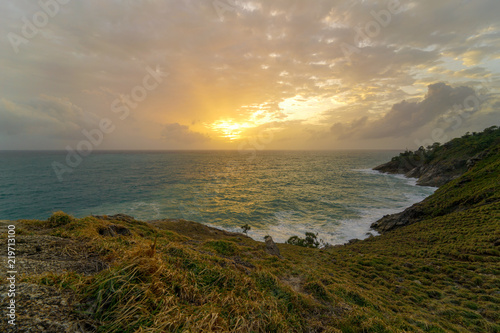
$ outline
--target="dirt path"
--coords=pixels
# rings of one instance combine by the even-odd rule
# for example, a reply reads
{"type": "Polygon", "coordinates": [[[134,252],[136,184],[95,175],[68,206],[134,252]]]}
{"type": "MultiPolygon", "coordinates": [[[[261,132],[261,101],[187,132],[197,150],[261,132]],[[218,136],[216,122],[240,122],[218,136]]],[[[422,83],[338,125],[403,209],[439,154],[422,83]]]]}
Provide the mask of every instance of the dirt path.
{"type": "Polygon", "coordinates": [[[3,276],[0,282],[0,304],[2,304],[2,315],[0,321],[0,332],[94,332],[98,326],[84,315],[76,313],[75,310],[85,310],[86,304],[79,304],[72,290],[62,290],[55,287],[19,281],[29,276],[31,278],[49,273],[60,274],[69,271],[85,275],[95,274],[108,266],[93,253],[88,245],[80,241],[36,233],[32,233],[19,222],[0,220],[0,245],[2,249],[0,253],[3,276]],[[7,226],[12,224],[16,225],[15,249],[15,267],[16,271],[15,296],[10,298],[11,288],[6,278],[7,268],[7,226]],[[8,311],[7,306],[12,299],[15,299],[16,323],[15,327],[8,323],[8,311]]]}

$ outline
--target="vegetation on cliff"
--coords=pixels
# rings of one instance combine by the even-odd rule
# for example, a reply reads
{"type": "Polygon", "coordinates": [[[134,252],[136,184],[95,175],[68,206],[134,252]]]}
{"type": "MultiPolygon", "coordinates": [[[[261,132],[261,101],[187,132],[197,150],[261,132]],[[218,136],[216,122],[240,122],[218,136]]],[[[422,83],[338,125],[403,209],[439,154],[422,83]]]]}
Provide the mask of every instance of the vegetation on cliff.
{"type": "Polygon", "coordinates": [[[489,204],[497,204],[500,200],[500,128],[490,127],[481,133],[465,136],[451,141],[441,147],[461,147],[466,151],[460,154],[458,150],[450,148],[432,159],[434,165],[438,165],[442,168],[447,168],[452,173],[461,173],[461,177],[442,186],[432,195],[423,201],[412,206],[400,213],[386,216],[374,223],[372,227],[382,233],[403,226],[435,217],[444,216],[457,211],[465,211],[489,204]],[[449,164],[443,156],[456,161],[460,160],[465,161],[471,154],[475,157],[468,159],[468,171],[462,173],[462,169],[456,170],[449,168],[449,164]]]}
{"type": "Polygon", "coordinates": [[[418,185],[435,186],[441,186],[463,174],[477,162],[482,159],[489,149],[500,142],[500,128],[497,126],[492,126],[479,133],[467,133],[463,136],[452,140],[444,144],[436,143],[427,147],[421,147],[416,151],[411,151],[407,150],[398,156],[393,157],[391,161],[376,167],[373,169],[383,172],[404,174],[408,177],[419,178],[418,185]]]}

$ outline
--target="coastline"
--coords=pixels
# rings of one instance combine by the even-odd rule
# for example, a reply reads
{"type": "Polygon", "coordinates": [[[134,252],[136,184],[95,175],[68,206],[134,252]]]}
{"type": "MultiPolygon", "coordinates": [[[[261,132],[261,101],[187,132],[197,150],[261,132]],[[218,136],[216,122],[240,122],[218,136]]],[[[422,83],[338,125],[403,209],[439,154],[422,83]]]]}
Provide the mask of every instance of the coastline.
{"type": "MultiPolygon", "coordinates": [[[[317,233],[319,238],[332,245],[343,245],[347,244],[352,240],[362,240],[374,236],[381,235],[378,231],[372,228],[372,224],[385,216],[399,213],[423,200],[434,193],[437,187],[417,185],[417,178],[407,177],[402,174],[389,174],[372,169],[353,169],[352,171],[360,172],[374,176],[384,176],[384,183],[387,187],[387,191],[391,191],[395,185],[394,180],[403,180],[408,186],[430,190],[427,194],[419,193],[409,197],[397,207],[389,208],[382,206],[374,208],[360,208],[356,209],[359,218],[344,219],[337,221],[333,230],[329,231],[317,227],[307,223],[300,224],[291,231],[285,221],[276,225],[272,225],[266,229],[251,229],[247,235],[256,241],[262,242],[265,235],[271,235],[276,243],[285,243],[289,237],[296,236],[302,236],[307,232],[317,233]],[[336,237],[336,241],[331,241],[332,234],[336,237]]],[[[238,233],[242,231],[238,226],[226,227],[210,223],[201,222],[205,225],[218,229],[238,233]]]]}
{"type": "MultiPolygon", "coordinates": [[[[266,332],[420,331],[449,332],[499,332],[498,267],[500,260],[500,195],[498,177],[500,166],[500,141],[496,140],[485,156],[460,177],[441,186],[430,196],[399,214],[398,222],[416,212],[410,222],[382,232],[379,236],[341,246],[313,248],[302,245],[276,244],[268,238],[264,244],[239,233],[231,233],[184,220],[139,221],[127,215],[74,217],[58,211],[46,220],[21,220],[14,222],[16,233],[16,269],[15,284],[4,279],[0,283],[0,299],[4,305],[14,284],[16,331],[6,320],[0,321],[0,330],[7,332],[115,332],[149,330],[153,332],[171,331],[266,332]]],[[[2,232],[0,238],[6,245],[12,233],[2,232]]],[[[1,221],[0,226],[9,230],[10,221],[1,221]]]]}

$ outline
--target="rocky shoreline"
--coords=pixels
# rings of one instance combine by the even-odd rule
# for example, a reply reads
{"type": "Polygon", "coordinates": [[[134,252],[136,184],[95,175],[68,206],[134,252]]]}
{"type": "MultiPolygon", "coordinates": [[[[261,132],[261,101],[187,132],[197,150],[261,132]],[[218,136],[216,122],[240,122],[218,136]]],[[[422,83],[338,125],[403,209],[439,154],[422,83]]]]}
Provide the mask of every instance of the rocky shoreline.
{"type": "Polygon", "coordinates": [[[424,186],[439,187],[459,177],[481,160],[488,154],[488,151],[484,151],[471,157],[466,156],[466,157],[449,162],[440,161],[433,163],[426,163],[414,158],[408,157],[408,158],[393,160],[378,166],[372,169],[380,172],[394,174],[402,174],[409,178],[417,178],[417,185],[424,186]]]}
{"type": "Polygon", "coordinates": [[[456,164],[450,166],[438,164],[428,165],[420,165],[409,160],[402,162],[396,161],[392,161],[378,166],[372,169],[380,172],[392,174],[402,174],[409,178],[417,178],[417,185],[424,186],[439,187],[460,176],[466,171],[467,160],[456,161],[456,164]]]}
{"type": "MultiPolygon", "coordinates": [[[[491,155],[497,153],[492,147],[497,142],[498,130],[495,126],[480,134],[465,135],[461,138],[455,139],[443,145],[437,143],[425,149],[421,147],[415,152],[407,151],[395,157],[390,161],[372,169],[380,172],[394,174],[402,174],[410,178],[417,178],[417,185],[424,186],[441,187],[464,175],[468,171],[474,168],[474,166],[491,155]],[[479,143],[471,143],[474,139],[479,143]]],[[[415,204],[399,213],[384,216],[375,222],[370,227],[378,232],[383,233],[418,222],[429,217],[429,213],[426,209],[430,196],[421,202],[415,204]]],[[[462,179],[457,186],[461,186],[472,179],[462,179]]],[[[461,207],[450,207],[452,211],[461,207]]],[[[458,201],[456,205],[462,205],[458,201]]]]}

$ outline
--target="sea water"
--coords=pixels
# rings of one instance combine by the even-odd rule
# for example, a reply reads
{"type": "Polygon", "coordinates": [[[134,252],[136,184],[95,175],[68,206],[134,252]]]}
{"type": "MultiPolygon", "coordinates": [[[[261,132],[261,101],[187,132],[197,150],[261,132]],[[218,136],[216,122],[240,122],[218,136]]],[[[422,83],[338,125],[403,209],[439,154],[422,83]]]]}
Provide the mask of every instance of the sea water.
{"type": "Polygon", "coordinates": [[[54,169],[54,162],[66,165],[66,152],[0,152],[0,219],[47,219],[52,212],[61,210],[76,217],[83,217],[91,214],[106,215],[124,213],[145,221],[165,218],[190,220],[232,231],[241,231],[241,226],[248,224],[251,228],[248,235],[260,241],[266,235],[271,235],[277,242],[283,242],[293,235],[303,236],[305,232],[319,233],[317,237],[332,244],[341,244],[352,238],[367,238],[370,224],[386,214],[398,212],[432,194],[436,188],[417,186],[415,180],[399,175],[389,175],[370,170],[375,166],[391,159],[398,151],[264,151],[251,154],[234,151],[185,151],[181,152],[94,152],[58,178],[54,169]]]}

